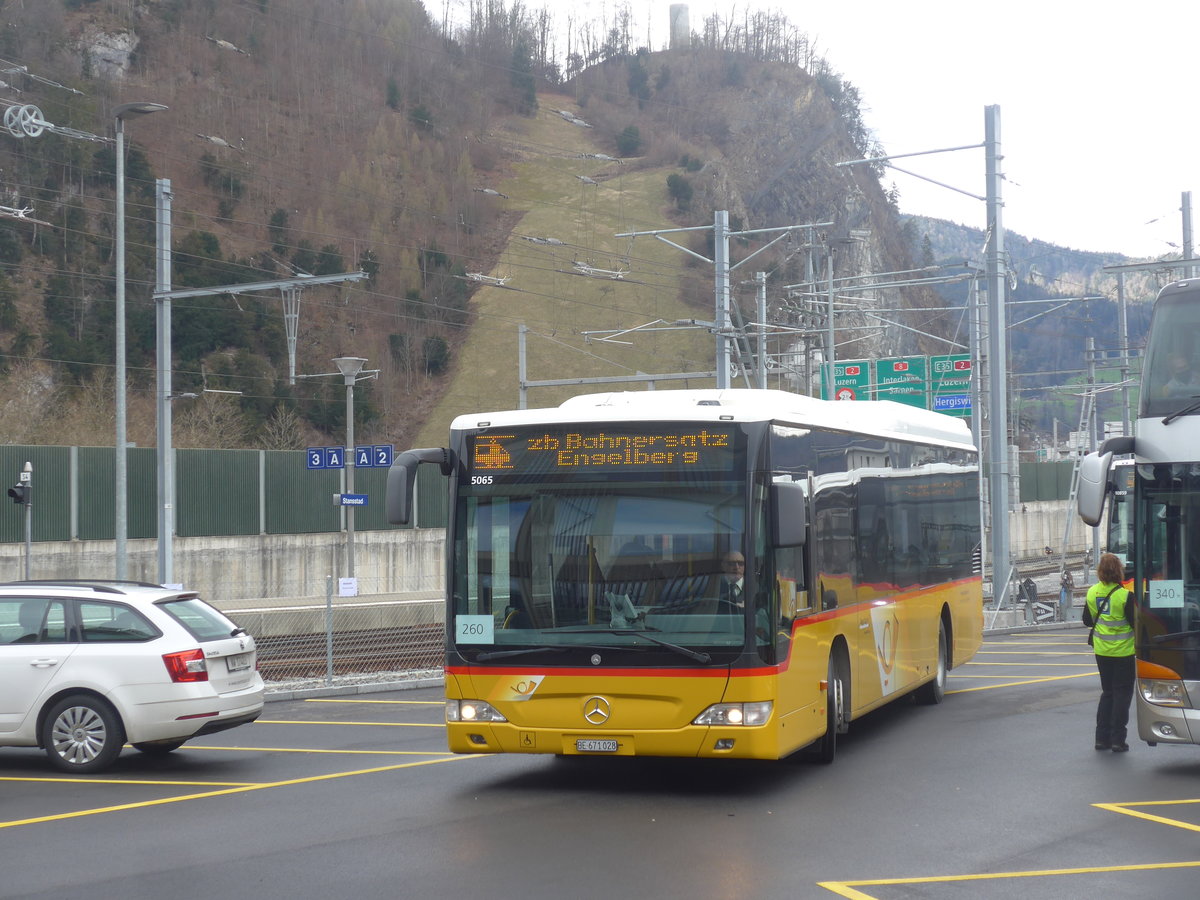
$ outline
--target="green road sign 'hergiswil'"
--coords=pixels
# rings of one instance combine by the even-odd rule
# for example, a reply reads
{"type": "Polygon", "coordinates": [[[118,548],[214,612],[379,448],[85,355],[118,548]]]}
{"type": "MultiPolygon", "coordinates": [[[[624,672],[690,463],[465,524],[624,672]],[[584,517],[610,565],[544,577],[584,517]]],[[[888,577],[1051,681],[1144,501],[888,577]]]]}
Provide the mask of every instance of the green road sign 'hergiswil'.
{"type": "Polygon", "coordinates": [[[974,371],[972,361],[969,354],[930,356],[930,365],[931,409],[945,414],[963,417],[969,417],[972,411],[971,400],[971,379],[974,371]]]}
{"type": "Polygon", "coordinates": [[[926,356],[907,357],[883,359],[875,361],[875,370],[876,400],[890,400],[921,408],[927,408],[928,379],[927,381],[928,361],[926,356]]]}
{"type": "Polygon", "coordinates": [[[869,395],[871,364],[869,360],[834,361],[834,390],[830,392],[828,381],[828,364],[821,367],[822,380],[822,397],[826,399],[847,400],[862,400],[871,399],[869,395]]]}

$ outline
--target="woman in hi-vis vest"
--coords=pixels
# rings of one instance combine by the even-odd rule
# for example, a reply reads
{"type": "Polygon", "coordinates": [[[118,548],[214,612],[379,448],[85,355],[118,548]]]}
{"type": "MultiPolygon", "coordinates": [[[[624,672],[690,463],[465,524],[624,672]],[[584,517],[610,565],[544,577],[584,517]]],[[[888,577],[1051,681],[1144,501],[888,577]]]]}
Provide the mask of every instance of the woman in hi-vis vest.
{"type": "Polygon", "coordinates": [[[1129,751],[1126,736],[1129,712],[1135,684],[1136,667],[1134,653],[1134,602],[1132,593],[1122,585],[1124,569],[1119,557],[1107,552],[1101,556],[1097,569],[1098,583],[1089,588],[1082,616],[1084,624],[1093,628],[1088,640],[1093,646],[1101,682],[1101,695],[1097,709],[1095,739],[1095,750],[1129,751]]]}

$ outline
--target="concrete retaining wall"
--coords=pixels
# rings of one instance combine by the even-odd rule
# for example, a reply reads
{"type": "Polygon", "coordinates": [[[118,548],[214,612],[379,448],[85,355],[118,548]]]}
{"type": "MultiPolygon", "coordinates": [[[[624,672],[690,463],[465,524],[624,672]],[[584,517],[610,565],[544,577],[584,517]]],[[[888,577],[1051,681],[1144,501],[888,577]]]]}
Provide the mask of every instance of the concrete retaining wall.
{"type": "Polygon", "coordinates": [[[1060,556],[1064,550],[1063,541],[1069,514],[1071,527],[1066,549],[1067,554],[1078,554],[1091,547],[1092,529],[1084,525],[1073,508],[1069,509],[1066,501],[1043,501],[1021,504],[1010,516],[1010,545],[1013,556],[1018,559],[1035,557],[1044,555],[1046,546],[1052,548],[1054,556],[1060,556]]]}
{"type": "MultiPolygon", "coordinates": [[[[316,534],[181,538],[174,540],[174,580],[220,606],[245,606],[237,601],[281,598],[294,601],[325,598],[330,575],[335,579],[345,575],[346,538],[344,534],[316,534]]],[[[394,599],[427,599],[441,596],[444,589],[443,564],[444,532],[438,528],[355,533],[355,569],[360,595],[392,595],[394,599]]],[[[115,570],[114,545],[111,541],[77,542],[38,542],[32,545],[31,578],[112,578],[115,570]]],[[[158,582],[157,544],[152,539],[127,541],[128,579],[158,582]]],[[[23,544],[0,544],[0,579],[13,580],[23,577],[23,544]]]]}

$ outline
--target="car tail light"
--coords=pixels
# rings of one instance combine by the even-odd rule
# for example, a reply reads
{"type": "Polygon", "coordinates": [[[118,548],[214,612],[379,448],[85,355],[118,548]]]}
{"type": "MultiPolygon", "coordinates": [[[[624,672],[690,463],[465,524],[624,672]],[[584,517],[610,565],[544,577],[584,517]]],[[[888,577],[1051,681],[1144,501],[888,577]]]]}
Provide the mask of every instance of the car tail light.
{"type": "Polygon", "coordinates": [[[172,681],[178,683],[208,681],[207,665],[202,649],[192,650],[163,654],[163,660],[172,681]]]}

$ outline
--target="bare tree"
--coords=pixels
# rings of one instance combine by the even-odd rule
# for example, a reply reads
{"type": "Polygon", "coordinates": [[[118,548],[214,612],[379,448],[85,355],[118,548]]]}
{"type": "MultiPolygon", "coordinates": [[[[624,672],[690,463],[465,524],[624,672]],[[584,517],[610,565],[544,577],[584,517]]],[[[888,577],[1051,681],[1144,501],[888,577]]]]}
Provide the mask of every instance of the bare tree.
{"type": "Polygon", "coordinates": [[[300,418],[292,408],[281,404],[275,410],[272,416],[263,426],[259,443],[261,449],[274,450],[293,450],[305,445],[305,430],[300,418]]]}
{"type": "Polygon", "coordinates": [[[208,393],[202,395],[176,414],[174,421],[174,444],[179,447],[202,448],[225,448],[242,446],[245,438],[246,422],[235,399],[231,396],[208,393]]]}

